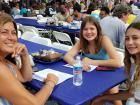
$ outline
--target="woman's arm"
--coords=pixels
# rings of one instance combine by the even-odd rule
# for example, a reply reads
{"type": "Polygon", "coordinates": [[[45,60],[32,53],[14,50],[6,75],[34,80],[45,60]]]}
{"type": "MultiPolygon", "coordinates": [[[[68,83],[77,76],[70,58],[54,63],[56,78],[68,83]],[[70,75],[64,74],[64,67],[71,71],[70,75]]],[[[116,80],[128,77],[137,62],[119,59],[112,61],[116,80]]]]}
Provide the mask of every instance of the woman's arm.
{"type": "Polygon", "coordinates": [[[121,100],[126,100],[131,97],[133,97],[133,94],[129,93],[131,92],[126,91],[122,92],[113,94],[111,94],[100,96],[96,98],[93,100],[91,105],[98,105],[96,103],[103,101],[108,101],[121,100]]]}
{"type": "Polygon", "coordinates": [[[22,68],[21,66],[20,72],[22,76],[24,81],[22,82],[24,82],[32,80],[32,69],[29,57],[29,54],[26,55],[22,56],[21,55],[22,68]]]}
{"type": "Polygon", "coordinates": [[[32,68],[30,62],[28,51],[25,45],[18,43],[17,43],[15,47],[15,51],[13,52],[12,57],[19,56],[21,56],[21,60],[22,66],[20,70],[19,70],[21,78],[20,80],[23,82],[29,81],[32,80],[32,68]]]}
{"type": "Polygon", "coordinates": [[[13,76],[6,66],[2,65],[0,65],[1,66],[0,71],[0,96],[4,97],[6,99],[15,105],[44,105],[51,93],[52,93],[53,89],[56,84],[58,80],[58,79],[55,75],[49,74],[45,82],[45,84],[39,92],[38,92],[34,95],[33,95],[25,89],[23,85],[13,76]]]}
{"type": "Polygon", "coordinates": [[[72,48],[72,49],[65,54],[64,59],[64,60],[70,64],[71,65],[75,64],[75,61],[74,56],[75,56],[79,53],[80,49],[80,42],[78,41],[72,48]]]}
{"type": "Polygon", "coordinates": [[[104,67],[106,65],[107,66],[115,67],[119,67],[123,66],[122,61],[121,63],[121,59],[116,50],[114,46],[113,45],[113,44],[110,39],[106,36],[104,36],[102,40],[102,44],[103,48],[104,48],[109,56],[110,59],[106,60],[106,61],[105,65],[103,65],[104,67]]]}

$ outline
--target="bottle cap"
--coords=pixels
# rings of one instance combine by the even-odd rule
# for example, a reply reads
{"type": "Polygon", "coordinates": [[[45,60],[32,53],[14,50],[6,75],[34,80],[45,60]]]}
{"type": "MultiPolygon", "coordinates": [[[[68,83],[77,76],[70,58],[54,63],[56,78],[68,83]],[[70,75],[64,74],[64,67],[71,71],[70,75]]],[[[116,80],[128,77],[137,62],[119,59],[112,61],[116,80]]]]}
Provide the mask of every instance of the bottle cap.
{"type": "Polygon", "coordinates": [[[76,56],[76,59],[79,60],[80,60],[80,56],[76,56]]]}

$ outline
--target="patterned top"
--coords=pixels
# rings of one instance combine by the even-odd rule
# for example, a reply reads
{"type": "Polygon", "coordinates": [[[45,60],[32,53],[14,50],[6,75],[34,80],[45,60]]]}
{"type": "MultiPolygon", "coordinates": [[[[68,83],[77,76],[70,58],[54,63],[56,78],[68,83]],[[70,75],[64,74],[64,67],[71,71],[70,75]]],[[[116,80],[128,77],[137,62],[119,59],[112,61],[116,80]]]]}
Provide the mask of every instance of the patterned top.
{"type": "MultiPolygon", "coordinates": [[[[140,100],[140,80],[138,80],[137,82],[136,80],[135,88],[136,89],[132,90],[132,93],[134,93],[134,96],[135,98],[140,100]]],[[[131,67],[131,81],[135,80],[134,79],[135,73],[136,75],[136,70],[138,66],[139,65],[132,64],[131,67]]]]}
{"type": "Polygon", "coordinates": [[[0,105],[14,105],[12,104],[5,99],[6,98],[0,97],[0,105]]]}

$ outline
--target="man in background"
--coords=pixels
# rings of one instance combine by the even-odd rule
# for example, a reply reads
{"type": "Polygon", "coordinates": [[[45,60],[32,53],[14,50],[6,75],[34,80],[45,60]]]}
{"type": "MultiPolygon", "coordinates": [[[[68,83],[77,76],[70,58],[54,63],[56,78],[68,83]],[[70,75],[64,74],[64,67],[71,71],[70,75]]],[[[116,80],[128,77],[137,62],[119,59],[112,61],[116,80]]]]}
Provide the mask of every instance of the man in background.
{"type": "Polygon", "coordinates": [[[124,37],[125,31],[127,27],[126,25],[126,21],[127,21],[130,10],[131,9],[127,6],[129,5],[123,4],[119,4],[117,5],[116,5],[113,11],[113,12],[112,16],[107,16],[102,19],[101,18],[100,24],[102,28],[104,34],[108,36],[112,41],[115,47],[122,48],[124,48],[124,37]]]}

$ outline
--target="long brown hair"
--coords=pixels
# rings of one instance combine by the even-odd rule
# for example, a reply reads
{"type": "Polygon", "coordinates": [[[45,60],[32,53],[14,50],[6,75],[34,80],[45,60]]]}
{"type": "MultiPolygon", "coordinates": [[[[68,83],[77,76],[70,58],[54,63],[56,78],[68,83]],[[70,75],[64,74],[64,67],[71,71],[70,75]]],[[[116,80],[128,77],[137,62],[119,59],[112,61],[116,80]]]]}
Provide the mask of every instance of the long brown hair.
{"type": "MultiPolygon", "coordinates": [[[[140,80],[140,59],[138,63],[137,61],[137,65],[135,69],[136,69],[135,76],[134,74],[134,79],[135,80],[131,81],[131,72],[132,60],[131,59],[135,60],[133,61],[136,62],[136,55],[131,55],[126,48],[125,46],[125,56],[124,61],[125,67],[125,71],[128,77],[128,88],[131,90],[133,90],[135,87],[138,80],[140,80]]],[[[130,24],[126,31],[127,34],[127,31],[131,28],[132,28],[136,29],[140,31],[140,22],[137,22],[130,24]]]]}
{"type": "Polygon", "coordinates": [[[95,26],[97,29],[97,36],[95,40],[92,41],[95,41],[95,45],[96,49],[95,51],[96,53],[100,50],[101,46],[101,41],[103,34],[102,36],[102,32],[99,22],[96,20],[97,19],[91,16],[88,16],[84,18],[81,24],[80,35],[80,46],[82,51],[85,52],[89,52],[89,49],[87,49],[88,45],[88,41],[83,37],[83,30],[85,27],[87,23],[89,23],[95,25],[95,26]]]}
{"type": "MultiPolygon", "coordinates": [[[[12,15],[11,17],[10,15],[5,13],[1,13],[0,16],[0,31],[1,29],[6,23],[11,22],[12,22],[16,31],[17,34],[17,26],[13,18],[12,19],[12,15]]],[[[10,54],[5,58],[8,60],[14,63],[15,63],[15,61],[11,56],[11,54],[10,54]]]]}

